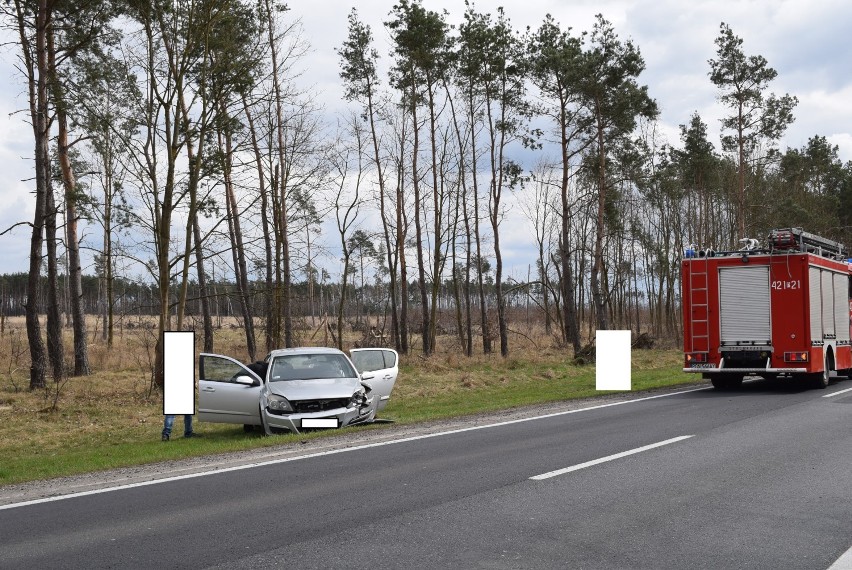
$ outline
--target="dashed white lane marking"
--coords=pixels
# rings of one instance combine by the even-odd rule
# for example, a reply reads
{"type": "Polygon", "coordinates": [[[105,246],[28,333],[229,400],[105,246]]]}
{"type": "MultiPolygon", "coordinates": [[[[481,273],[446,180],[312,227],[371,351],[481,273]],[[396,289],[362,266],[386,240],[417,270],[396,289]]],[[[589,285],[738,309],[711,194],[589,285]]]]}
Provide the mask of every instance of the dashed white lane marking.
{"type": "Polygon", "coordinates": [[[670,393],[604,404],[532,417],[421,435],[386,441],[314,453],[301,456],[276,459],[224,468],[218,468],[207,471],[163,478],[147,481],[61,495],[8,504],[0,506],[0,510],[4,510],[73,498],[164,483],[241,470],[342,453],[431,438],[478,430],[515,424],[611,407],[705,390],[713,389],[710,387],[702,387],[670,393]]]}
{"type": "Polygon", "coordinates": [[[833,393],[822,396],[823,398],[827,398],[836,396],[845,393],[852,391],[852,387],[847,389],[841,390],[833,393]]]}
{"type": "Polygon", "coordinates": [[[533,480],[543,480],[596,465],[642,452],[681,441],[695,436],[693,435],[685,435],[666,440],[604,457],[583,463],[561,469],[530,477],[533,480]]]}

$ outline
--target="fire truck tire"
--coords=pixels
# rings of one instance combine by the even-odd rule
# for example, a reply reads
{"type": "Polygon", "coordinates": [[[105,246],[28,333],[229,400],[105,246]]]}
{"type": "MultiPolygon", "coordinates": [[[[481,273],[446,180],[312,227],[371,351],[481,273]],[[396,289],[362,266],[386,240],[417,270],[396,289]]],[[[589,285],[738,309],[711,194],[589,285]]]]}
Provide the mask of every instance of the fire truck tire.
{"type": "Polygon", "coordinates": [[[716,376],[710,379],[713,386],[716,390],[726,390],[729,386],[727,379],[719,376],[716,376]]]}
{"type": "Polygon", "coordinates": [[[716,375],[712,377],[711,382],[715,389],[720,390],[727,390],[739,388],[741,386],[743,379],[743,375],[729,374],[723,375],[716,375]]]}
{"type": "Polygon", "coordinates": [[[830,377],[830,363],[827,356],[824,365],[824,370],[818,373],[814,373],[811,377],[812,384],[814,388],[819,389],[825,389],[829,385],[830,377]]]}

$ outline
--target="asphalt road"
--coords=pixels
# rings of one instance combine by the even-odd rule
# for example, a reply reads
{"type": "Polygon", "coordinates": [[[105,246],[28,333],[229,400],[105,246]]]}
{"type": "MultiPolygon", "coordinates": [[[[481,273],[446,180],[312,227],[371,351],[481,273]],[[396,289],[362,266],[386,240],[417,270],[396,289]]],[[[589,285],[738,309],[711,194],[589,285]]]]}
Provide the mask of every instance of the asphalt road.
{"type": "Polygon", "coordinates": [[[244,568],[706,568],[827,569],[852,545],[852,392],[823,397],[852,387],[852,381],[835,382],[826,390],[794,390],[783,385],[754,380],[736,392],[696,391],[479,429],[91,495],[0,510],[0,568],[199,567],[244,568]],[[617,455],[683,436],[690,437],[627,455],[617,455]],[[568,472],[559,471],[588,462],[594,464],[568,472]]]}

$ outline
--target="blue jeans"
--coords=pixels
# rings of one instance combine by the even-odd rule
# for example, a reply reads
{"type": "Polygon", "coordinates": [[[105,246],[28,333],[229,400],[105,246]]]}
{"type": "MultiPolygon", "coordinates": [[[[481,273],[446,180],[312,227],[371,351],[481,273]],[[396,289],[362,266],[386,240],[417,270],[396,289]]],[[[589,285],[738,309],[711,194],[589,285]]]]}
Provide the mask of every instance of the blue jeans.
{"type": "MultiPolygon", "coordinates": [[[[170,436],[176,415],[165,415],[164,427],[162,433],[162,435],[167,437],[170,436]]],[[[189,414],[184,415],[184,437],[189,436],[193,434],[192,423],[193,415],[189,414]]]]}

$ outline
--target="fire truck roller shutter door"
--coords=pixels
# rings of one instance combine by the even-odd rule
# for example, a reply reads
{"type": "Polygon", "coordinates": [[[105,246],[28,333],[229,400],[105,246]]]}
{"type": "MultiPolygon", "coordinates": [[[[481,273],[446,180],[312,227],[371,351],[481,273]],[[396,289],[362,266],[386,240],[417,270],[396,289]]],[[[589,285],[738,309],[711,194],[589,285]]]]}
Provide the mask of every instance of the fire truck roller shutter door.
{"type": "Polygon", "coordinates": [[[719,267],[720,297],[720,322],[721,340],[723,344],[748,343],[769,344],[771,340],[769,266],[752,265],[743,267],[719,267]]]}
{"type": "Polygon", "coordinates": [[[811,341],[822,341],[823,337],[822,320],[821,290],[820,283],[820,269],[812,266],[809,269],[809,298],[811,341]]]}
{"type": "Polygon", "coordinates": [[[833,289],[833,276],[831,272],[822,270],[821,275],[822,303],[822,311],[823,337],[834,338],[835,332],[833,301],[834,296],[833,289]]]}
{"type": "Polygon", "coordinates": [[[848,278],[844,275],[837,273],[833,274],[834,286],[834,320],[836,337],[838,341],[846,341],[850,340],[849,319],[849,304],[847,295],[848,290],[847,283],[848,278]]]}

